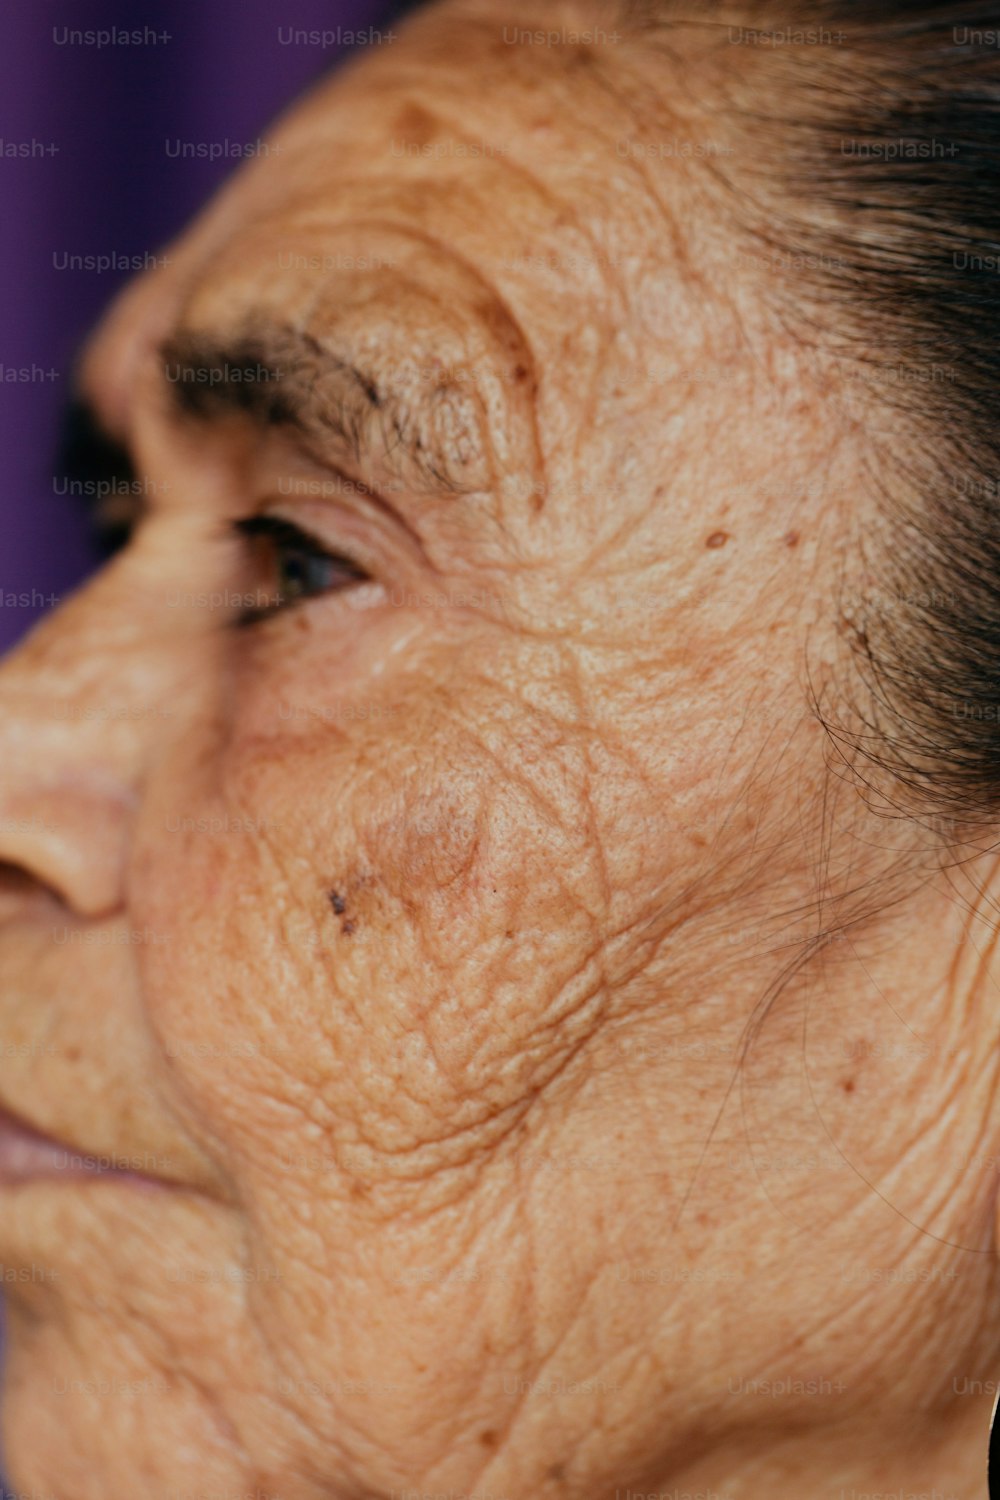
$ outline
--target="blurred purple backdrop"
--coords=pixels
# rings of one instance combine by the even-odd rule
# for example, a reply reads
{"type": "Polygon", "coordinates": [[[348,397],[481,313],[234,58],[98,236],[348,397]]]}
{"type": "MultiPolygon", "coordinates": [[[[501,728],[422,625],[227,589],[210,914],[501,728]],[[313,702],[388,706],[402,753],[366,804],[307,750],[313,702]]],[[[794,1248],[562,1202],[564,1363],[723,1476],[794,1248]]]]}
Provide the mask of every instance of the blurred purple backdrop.
{"type": "Polygon", "coordinates": [[[84,577],[94,563],[78,501],[54,493],[53,450],[76,348],[127,274],[58,269],[63,254],[133,256],[156,250],[179,230],[239,162],[167,156],[167,141],[252,143],[275,113],[347,50],[328,38],[312,43],[292,40],[291,31],[337,33],[387,25],[397,7],[374,0],[289,0],[279,6],[247,5],[240,0],[201,0],[189,6],[154,0],[139,8],[130,0],[73,0],[69,3],[6,6],[0,16],[0,283],[6,290],[0,317],[0,651],[12,644],[47,607],[84,577]],[[140,45],[75,43],[68,34],[118,30],[148,36],[140,45]],[[25,369],[31,378],[10,378],[25,369]]]}

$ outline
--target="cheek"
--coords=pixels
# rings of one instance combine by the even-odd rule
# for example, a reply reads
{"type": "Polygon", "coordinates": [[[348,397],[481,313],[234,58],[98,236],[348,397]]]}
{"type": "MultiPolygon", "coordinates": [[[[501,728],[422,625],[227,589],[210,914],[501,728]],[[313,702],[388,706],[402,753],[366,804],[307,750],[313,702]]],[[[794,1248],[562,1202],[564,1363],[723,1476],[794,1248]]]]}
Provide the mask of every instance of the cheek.
{"type": "Polygon", "coordinates": [[[239,721],[225,734],[193,736],[163,764],[145,802],[131,893],[134,916],[170,936],[162,952],[142,954],[143,1003],[176,1088],[237,1175],[263,1180],[279,1166],[286,1186],[301,1164],[303,1185],[318,1164],[352,1182],[392,1175],[402,1158],[424,1153],[433,1169],[465,1158],[504,1133],[599,1022],[602,1000],[603,867],[587,805],[589,786],[577,751],[539,743],[539,730],[512,700],[470,684],[430,715],[425,691],[397,692],[393,714],[331,722],[320,714],[262,738],[239,721]]]}

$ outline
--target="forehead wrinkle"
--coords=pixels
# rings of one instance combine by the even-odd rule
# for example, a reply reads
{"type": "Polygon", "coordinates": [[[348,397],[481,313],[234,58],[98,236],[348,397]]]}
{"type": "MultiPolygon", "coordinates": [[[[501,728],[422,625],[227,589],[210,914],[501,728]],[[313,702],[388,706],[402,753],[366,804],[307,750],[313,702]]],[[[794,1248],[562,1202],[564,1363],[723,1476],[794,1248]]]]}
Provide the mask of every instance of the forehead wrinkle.
{"type": "MultiPolygon", "coordinates": [[[[584,208],[572,195],[561,192],[516,154],[515,140],[511,140],[497,156],[489,159],[489,167],[513,178],[518,178],[528,186],[556,226],[570,224],[592,249],[592,263],[605,293],[611,302],[624,308],[624,296],[612,273],[612,269],[596,230],[588,220],[584,208]]],[[[410,87],[407,92],[397,120],[398,129],[408,109],[417,108],[423,116],[441,126],[457,141],[475,142],[477,138],[454,124],[416,88],[410,87]]],[[[566,95],[575,98],[570,86],[576,81],[565,74],[551,76],[547,81],[553,94],[559,89],[555,102],[561,109],[566,95]]],[[[613,97],[618,105],[632,115],[630,108],[607,84],[595,62],[587,67],[587,78],[603,92],[613,97]]]]}
{"type": "MultiPolygon", "coordinates": [[[[705,278],[695,261],[690,238],[662,191],[663,183],[657,181],[653,165],[644,158],[635,159],[631,154],[622,165],[631,170],[632,180],[641,183],[647,201],[653,205],[668,237],[671,265],[694,286],[704,286],[705,278]]],[[[594,67],[592,74],[593,85],[619,109],[640,137],[648,130],[650,115],[645,83],[626,62],[619,62],[621,83],[603,67],[594,67]]],[[[675,129],[682,126],[682,118],[661,97],[656,102],[658,113],[652,117],[658,121],[669,117],[675,129]]],[[[665,182],[678,181],[676,173],[672,179],[665,177],[665,182]]]]}
{"type": "MultiPolygon", "coordinates": [[[[638,132],[668,116],[676,127],[686,118],[660,90],[651,92],[649,78],[636,68],[625,47],[612,63],[600,49],[582,46],[553,61],[548,58],[534,71],[544,84],[544,97],[558,112],[567,129],[581,129],[603,149],[613,149],[625,121],[638,132]],[[596,118],[588,103],[610,103],[621,118],[615,126],[596,118]],[[597,98],[589,101],[585,91],[592,88],[597,98]]],[[[609,271],[596,231],[586,219],[586,204],[561,191],[517,156],[517,132],[515,128],[500,155],[490,159],[489,166],[522,177],[561,224],[569,220],[595,248],[594,264],[600,269],[606,288],[620,302],[623,294],[609,271]]],[[[615,161],[614,166],[632,166],[632,177],[667,229],[672,261],[691,272],[693,282],[701,281],[678,215],[672,212],[648,164],[629,159],[628,163],[615,161]]],[[[422,92],[426,79],[413,62],[416,82],[406,85],[404,108],[415,105],[429,119],[436,120],[458,140],[476,139],[457,127],[422,92]]],[[[539,101],[532,93],[515,93],[524,76],[513,81],[508,101],[517,124],[524,125],[539,101]]],[[[636,37],[635,26],[628,21],[637,8],[626,0],[616,0],[612,7],[613,23],[632,39],[636,37]]],[[[466,16],[462,20],[483,31],[484,40],[494,34],[497,19],[492,15],[478,18],[466,16]]],[[[677,83],[685,87],[685,63],[677,58],[677,83]]],[[[721,23],[704,23],[719,33],[725,31],[721,23]]],[[[694,111],[698,95],[692,93],[688,108],[694,111]]],[[[637,34],[642,45],[644,30],[637,34]]]]}

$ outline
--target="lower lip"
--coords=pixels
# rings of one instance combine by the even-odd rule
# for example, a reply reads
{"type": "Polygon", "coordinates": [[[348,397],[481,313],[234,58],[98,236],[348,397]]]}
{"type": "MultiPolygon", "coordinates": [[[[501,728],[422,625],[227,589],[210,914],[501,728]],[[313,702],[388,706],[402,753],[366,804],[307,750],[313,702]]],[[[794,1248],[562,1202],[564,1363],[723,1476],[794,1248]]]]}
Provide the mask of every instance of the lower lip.
{"type": "Polygon", "coordinates": [[[114,1157],[85,1154],[40,1134],[0,1109],[0,1187],[42,1181],[76,1181],[99,1178],[127,1179],[143,1186],[155,1186],[154,1181],[118,1164],[114,1157]]]}

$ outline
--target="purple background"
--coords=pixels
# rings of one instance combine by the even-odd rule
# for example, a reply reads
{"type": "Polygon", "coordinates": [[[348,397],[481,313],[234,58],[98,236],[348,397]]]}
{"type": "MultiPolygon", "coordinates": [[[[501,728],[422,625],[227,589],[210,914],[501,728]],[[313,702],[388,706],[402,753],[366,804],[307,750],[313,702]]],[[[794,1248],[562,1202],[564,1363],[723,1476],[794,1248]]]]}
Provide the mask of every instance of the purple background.
{"type": "Polygon", "coordinates": [[[0,651],[13,643],[44,610],[46,597],[63,595],[85,576],[94,563],[78,501],[54,495],[53,450],[76,347],[127,275],[56,270],[53,255],[117,253],[130,256],[156,250],[182,227],[238,162],[167,157],[166,140],[251,143],[273,115],[339,56],[335,46],[281,44],[278,27],[318,31],[386,24],[393,6],[374,0],[291,0],[273,7],[236,0],[203,0],[181,7],[164,0],[138,6],[125,0],[8,5],[0,11],[0,135],[5,143],[39,142],[46,154],[14,159],[0,154],[0,366],[56,371],[56,377],[0,385],[0,651]],[[78,31],[147,28],[170,39],[140,46],[59,44],[64,27],[78,31]],[[29,606],[11,605],[9,594],[30,595],[29,606]]]}

